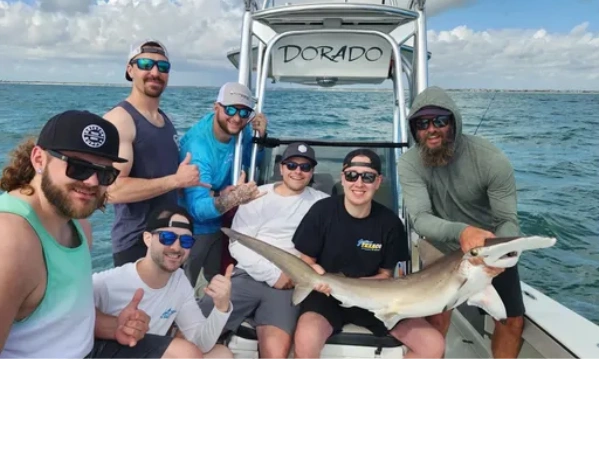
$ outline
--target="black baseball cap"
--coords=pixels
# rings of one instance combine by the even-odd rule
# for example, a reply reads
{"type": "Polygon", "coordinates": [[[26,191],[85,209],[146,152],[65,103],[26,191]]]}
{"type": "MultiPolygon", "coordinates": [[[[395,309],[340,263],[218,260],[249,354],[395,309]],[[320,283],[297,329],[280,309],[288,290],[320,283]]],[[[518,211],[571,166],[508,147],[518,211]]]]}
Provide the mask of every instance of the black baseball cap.
{"type": "Polygon", "coordinates": [[[37,145],[45,149],[59,151],[74,151],[94,155],[112,160],[113,162],[122,163],[129,161],[118,156],[119,150],[119,132],[112,123],[101,117],[88,111],[74,110],[67,110],[52,117],[42,129],[38,138],[37,145]]]}
{"type": "Polygon", "coordinates": [[[343,161],[343,171],[348,167],[355,166],[360,166],[372,168],[381,174],[382,170],[382,164],[379,156],[376,152],[371,149],[367,148],[359,148],[349,152],[345,157],[343,161]],[[370,163],[362,162],[352,163],[353,158],[358,156],[364,156],[370,159],[370,163]]]}
{"type": "Polygon", "coordinates": [[[314,149],[308,145],[301,142],[296,142],[292,143],[287,147],[282,155],[281,164],[291,157],[303,157],[309,159],[315,167],[317,164],[317,162],[314,149]]]}
{"type": "Polygon", "coordinates": [[[193,219],[184,207],[177,205],[172,205],[164,206],[164,205],[155,208],[149,213],[145,229],[146,231],[151,232],[157,229],[172,227],[178,227],[188,229],[193,233],[193,219]],[[179,215],[184,217],[187,219],[188,223],[177,221],[173,221],[172,216],[179,215]]]}

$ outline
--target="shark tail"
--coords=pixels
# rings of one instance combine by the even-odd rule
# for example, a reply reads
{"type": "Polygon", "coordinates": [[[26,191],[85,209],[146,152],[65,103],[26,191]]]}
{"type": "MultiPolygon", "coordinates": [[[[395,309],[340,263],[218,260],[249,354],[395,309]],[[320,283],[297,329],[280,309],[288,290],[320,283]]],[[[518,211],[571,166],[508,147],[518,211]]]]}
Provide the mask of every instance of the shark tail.
{"type": "Polygon", "coordinates": [[[224,227],[220,229],[231,239],[238,241],[242,244],[270,261],[291,279],[295,285],[292,301],[295,306],[301,303],[311,292],[321,276],[312,269],[312,267],[296,256],[290,253],[268,243],[224,227]]]}

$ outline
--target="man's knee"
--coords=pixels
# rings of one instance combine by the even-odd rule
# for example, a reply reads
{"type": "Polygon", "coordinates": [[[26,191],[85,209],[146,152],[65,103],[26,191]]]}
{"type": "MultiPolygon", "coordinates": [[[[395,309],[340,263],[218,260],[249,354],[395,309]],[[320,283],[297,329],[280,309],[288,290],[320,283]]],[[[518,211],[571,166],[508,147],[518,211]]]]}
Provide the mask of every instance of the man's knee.
{"type": "Polygon", "coordinates": [[[282,328],[269,324],[267,324],[257,326],[257,334],[260,354],[260,358],[273,359],[282,359],[287,358],[291,347],[292,335],[282,328]]]}
{"type": "Polygon", "coordinates": [[[194,344],[185,339],[179,338],[174,338],[171,343],[166,350],[162,358],[169,359],[199,359],[204,358],[204,356],[200,349],[194,344]]]}
{"type": "Polygon", "coordinates": [[[427,336],[424,340],[425,344],[422,351],[425,357],[423,358],[436,359],[440,359],[444,356],[446,348],[446,341],[443,335],[439,331],[435,329],[431,329],[427,336]]]}
{"type": "Polygon", "coordinates": [[[390,334],[403,343],[411,352],[409,353],[411,357],[419,358],[434,359],[444,358],[446,342],[443,334],[432,325],[422,318],[406,319],[401,322],[390,331],[390,334]]]}
{"type": "Polygon", "coordinates": [[[313,358],[316,354],[320,352],[327,339],[332,333],[332,327],[322,315],[312,312],[306,312],[299,317],[294,337],[294,356],[301,358],[313,358]]]}

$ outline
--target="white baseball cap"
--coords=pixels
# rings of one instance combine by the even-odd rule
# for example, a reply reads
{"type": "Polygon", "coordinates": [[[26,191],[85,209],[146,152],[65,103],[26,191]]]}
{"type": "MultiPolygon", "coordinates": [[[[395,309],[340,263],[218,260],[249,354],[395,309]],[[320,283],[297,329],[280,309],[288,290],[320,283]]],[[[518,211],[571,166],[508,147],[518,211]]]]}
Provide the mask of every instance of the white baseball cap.
{"type": "MultiPolygon", "coordinates": [[[[164,56],[169,60],[169,55],[165,45],[158,40],[154,39],[145,39],[140,42],[131,45],[127,60],[127,66],[129,65],[131,60],[136,56],[142,53],[153,53],[160,54],[164,56]]],[[[125,74],[125,80],[132,81],[128,74],[126,69],[125,74]]]]}
{"type": "Polygon", "coordinates": [[[225,106],[234,105],[243,105],[254,110],[254,106],[256,99],[248,87],[238,82],[228,82],[221,87],[218,95],[217,102],[225,106]]]}

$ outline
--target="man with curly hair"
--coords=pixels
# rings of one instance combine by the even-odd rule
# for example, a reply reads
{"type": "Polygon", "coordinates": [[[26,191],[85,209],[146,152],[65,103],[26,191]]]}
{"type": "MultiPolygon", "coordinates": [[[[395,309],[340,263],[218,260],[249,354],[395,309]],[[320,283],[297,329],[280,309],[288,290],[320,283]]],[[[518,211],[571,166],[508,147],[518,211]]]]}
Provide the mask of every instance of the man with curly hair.
{"type": "Polygon", "coordinates": [[[91,228],[86,219],[105,204],[107,187],[114,182],[118,174],[112,163],[127,161],[118,157],[119,135],[116,127],[106,120],[90,112],[69,110],[52,117],[44,126],[37,141],[29,140],[16,149],[0,180],[0,187],[4,192],[0,197],[0,277],[0,358],[142,358],[197,357],[202,355],[196,346],[186,340],[167,337],[146,335],[150,317],[138,307],[143,295],[142,289],[136,291],[130,303],[116,316],[106,315],[95,309],[92,279],[91,249],[91,228]]]}

